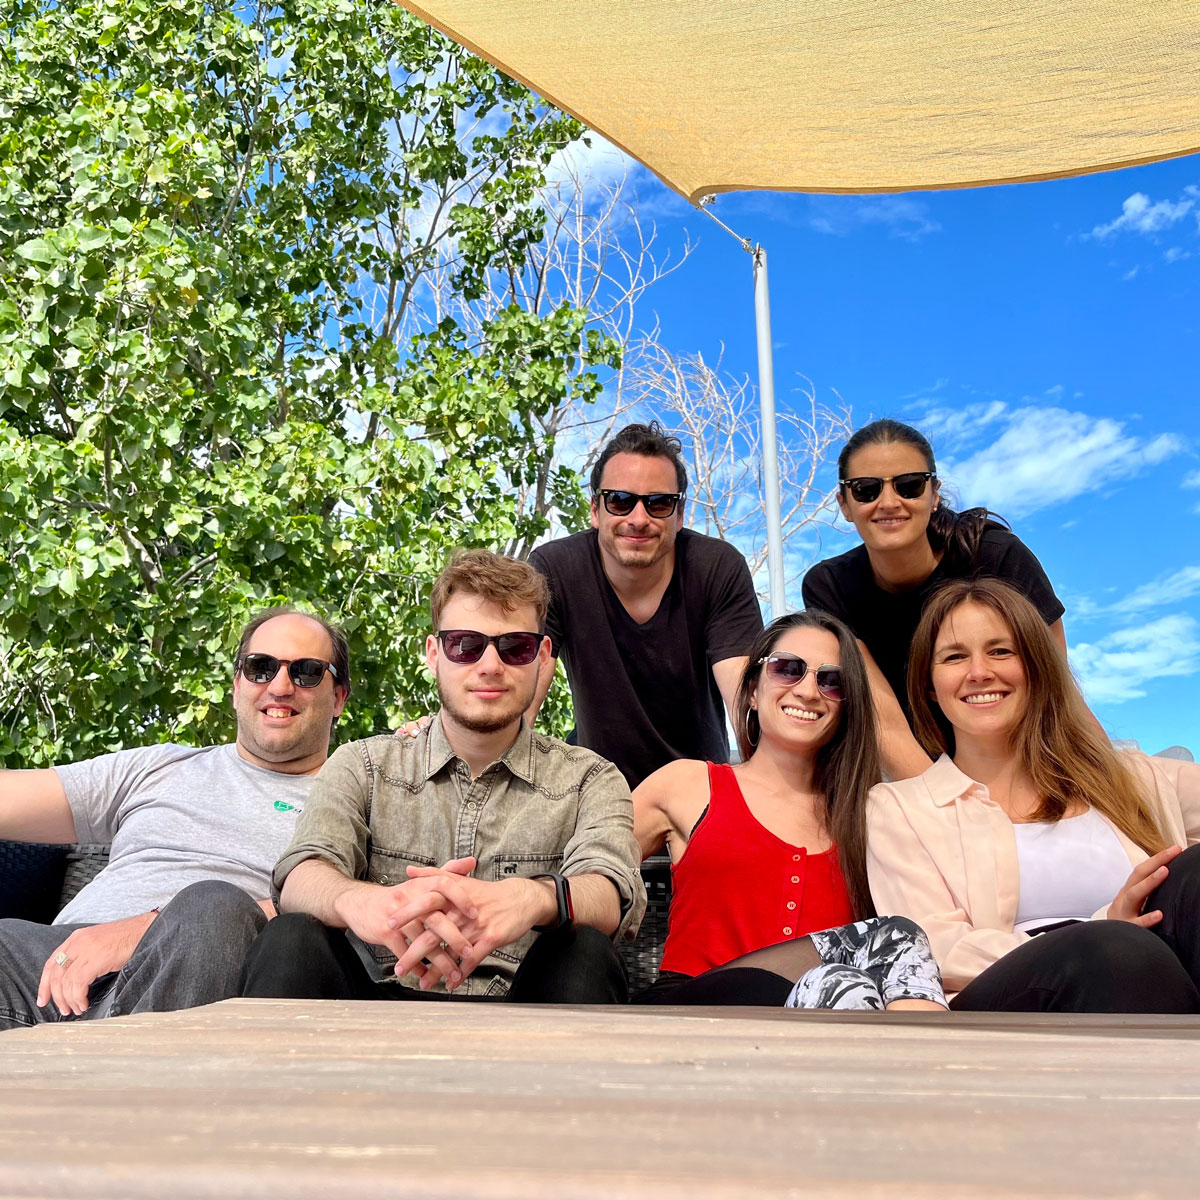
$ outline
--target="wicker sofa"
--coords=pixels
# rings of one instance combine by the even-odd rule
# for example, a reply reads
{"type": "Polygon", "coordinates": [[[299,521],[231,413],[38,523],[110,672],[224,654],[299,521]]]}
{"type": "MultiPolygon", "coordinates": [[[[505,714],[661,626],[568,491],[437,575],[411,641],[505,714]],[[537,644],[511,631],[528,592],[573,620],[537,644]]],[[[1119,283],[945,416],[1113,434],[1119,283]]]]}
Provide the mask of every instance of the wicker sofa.
{"type": "MultiPolygon", "coordinates": [[[[53,846],[0,841],[0,916],[47,922],[86,884],[91,881],[108,862],[109,848],[104,845],[53,846]]],[[[652,982],[656,978],[666,933],[670,894],[669,862],[664,858],[654,858],[643,864],[642,873],[648,896],[647,910],[637,939],[620,947],[629,974],[631,989],[636,991],[652,982]]]]}

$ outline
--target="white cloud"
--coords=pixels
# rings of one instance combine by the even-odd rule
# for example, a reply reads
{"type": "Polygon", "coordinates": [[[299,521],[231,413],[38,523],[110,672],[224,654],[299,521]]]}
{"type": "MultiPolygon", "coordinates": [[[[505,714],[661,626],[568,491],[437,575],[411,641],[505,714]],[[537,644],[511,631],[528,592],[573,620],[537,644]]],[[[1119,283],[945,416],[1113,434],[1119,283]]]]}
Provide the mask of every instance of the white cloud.
{"type": "Polygon", "coordinates": [[[837,236],[846,236],[859,229],[870,226],[883,226],[892,236],[914,241],[941,230],[941,226],[930,214],[928,203],[906,196],[884,196],[868,199],[833,196],[817,196],[810,199],[809,228],[817,232],[837,236]]]}
{"type": "Polygon", "coordinates": [[[1027,406],[1014,409],[995,401],[960,411],[933,410],[922,416],[923,427],[937,431],[955,450],[963,451],[987,437],[987,446],[939,463],[939,474],[958,491],[963,506],[984,505],[1007,516],[1020,516],[1061,503],[1128,478],[1184,450],[1184,440],[1171,433],[1147,439],[1128,433],[1123,422],[1051,406],[1027,406]]]}
{"type": "Polygon", "coordinates": [[[561,185],[572,191],[578,182],[596,190],[598,196],[606,189],[618,186],[645,170],[640,164],[606,139],[590,131],[585,135],[588,144],[578,141],[570,144],[555,154],[547,168],[547,190],[553,191],[561,185]]]}
{"type": "Polygon", "coordinates": [[[1119,612],[1135,612],[1165,605],[1175,604],[1200,592],[1200,567],[1195,565],[1182,568],[1141,586],[1113,606],[1113,610],[1119,612]]]}
{"type": "Polygon", "coordinates": [[[1163,253],[1163,260],[1169,264],[1184,260],[1191,257],[1191,253],[1179,247],[1172,247],[1163,253]]]}
{"type": "Polygon", "coordinates": [[[1146,194],[1141,192],[1134,193],[1123,202],[1121,215],[1109,223],[1095,226],[1089,236],[1099,239],[1105,239],[1116,233],[1132,232],[1147,235],[1158,233],[1181,221],[1194,207],[1198,189],[1190,187],[1185,190],[1184,197],[1177,201],[1163,200],[1153,203],[1146,194]]]}
{"type": "Polygon", "coordinates": [[[1084,694],[1090,704],[1119,703],[1146,696],[1144,685],[1154,679],[1170,676],[1187,676],[1200,672],[1200,624],[1189,615],[1176,614],[1113,632],[1092,643],[1081,643],[1072,648],[1070,657],[1084,694]]]}
{"type": "Polygon", "coordinates": [[[979,437],[981,433],[1005,417],[1009,410],[1005,403],[995,400],[955,407],[930,407],[921,413],[919,424],[922,431],[930,440],[940,458],[958,451],[979,437]]]}
{"type": "Polygon", "coordinates": [[[1200,470],[1194,470],[1185,477],[1182,483],[1182,488],[1200,488],[1200,470]]]}

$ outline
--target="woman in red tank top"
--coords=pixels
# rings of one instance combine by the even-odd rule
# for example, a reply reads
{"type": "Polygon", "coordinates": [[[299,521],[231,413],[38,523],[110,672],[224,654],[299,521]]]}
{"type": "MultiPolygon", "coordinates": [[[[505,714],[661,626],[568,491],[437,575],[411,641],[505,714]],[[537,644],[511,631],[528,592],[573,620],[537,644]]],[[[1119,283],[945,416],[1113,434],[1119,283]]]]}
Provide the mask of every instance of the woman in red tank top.
{"type": "Polygon", "coordinates": [[[635,828],[644,859],[666,846],[672,861],[672,905],[660,976],[635,1002],[670,1004],[753,1004],[822,1007],[945,1009],[945,1000],[927,938],[911,920],[874,916],[865,869],[865,804],[868,791],[881,777],[868,674],[854,636],[840,620],[813,609],[777,619],[755,639],[738,689],[735,724],[742,761],[734,767],[681,759],[651,774],[634,792],[635,828]]]}

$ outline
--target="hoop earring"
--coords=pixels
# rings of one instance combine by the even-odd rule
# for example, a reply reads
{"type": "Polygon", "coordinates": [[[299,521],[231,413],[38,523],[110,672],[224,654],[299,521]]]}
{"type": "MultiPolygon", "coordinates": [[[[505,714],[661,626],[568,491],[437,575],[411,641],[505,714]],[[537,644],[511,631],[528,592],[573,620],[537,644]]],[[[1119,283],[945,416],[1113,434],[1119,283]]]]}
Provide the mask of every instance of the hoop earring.
{"type": "Polygon", "coordinates": [[[756,747],[759,741],[761,732],[756,710],[755,706],[751,705],[748,709],[746,719],[747,741],[752,747],[756,747]]]}

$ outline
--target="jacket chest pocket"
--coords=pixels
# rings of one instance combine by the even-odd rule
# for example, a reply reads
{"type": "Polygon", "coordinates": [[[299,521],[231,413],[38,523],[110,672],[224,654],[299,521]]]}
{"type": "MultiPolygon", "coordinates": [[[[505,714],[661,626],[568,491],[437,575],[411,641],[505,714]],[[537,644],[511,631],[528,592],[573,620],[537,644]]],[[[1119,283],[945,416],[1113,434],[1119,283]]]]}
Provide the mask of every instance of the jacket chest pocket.
{"type": "Polygon", "coordinates": [[[529,878],[535,875],[561,872],[563,860],[562,853],[534,853],[507,853],[498,855],[493,859],[492,871],[494,880],[502,880],[510,878],[529,878]]]}

